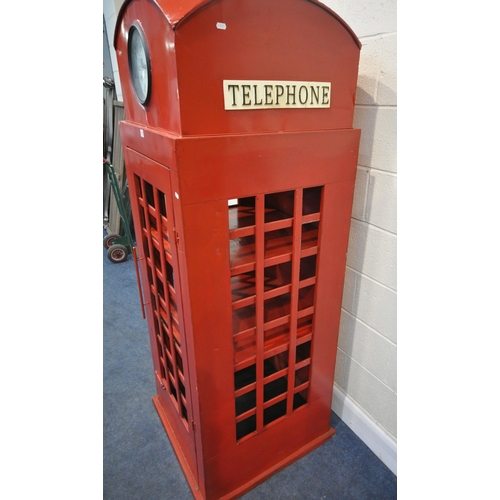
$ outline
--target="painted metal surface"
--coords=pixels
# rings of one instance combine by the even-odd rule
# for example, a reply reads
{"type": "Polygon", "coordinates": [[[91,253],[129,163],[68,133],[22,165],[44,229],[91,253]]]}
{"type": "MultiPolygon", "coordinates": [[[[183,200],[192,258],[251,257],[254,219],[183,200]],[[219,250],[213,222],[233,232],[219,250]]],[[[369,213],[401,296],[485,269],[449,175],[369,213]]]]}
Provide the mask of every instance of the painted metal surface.
{"type": "MultiPolygon", "coordinates": [[[[129,2],[120,16],[115,35],[115,45],[119,65],[124,76],[129,74],[127,55],[127,35],[132,24],[137,21],[144,31],[150,53],[153,76],[150,102],[146,109],[137,100],[127,77],[122,78],[122,86],[127,120],[185,135],[196,135],[352,128],[359,53],[359,43],[337,17],[315,3],[304,0],[285,0],[270,2],[266,0],[240,0],[208,2],[193,12],[174,30],[159,5],[149,0],[129,2]],[[240,80],[278,80],[331,82],[332,103],[330,109],[318,114],[314,108],[291,114],[288,110],[274,110],[270,113],[254,110],[243,113],[228,113],[220,103],[223,95],[223,79],[240,80]],[[226,29],[217,29],[217,22],[225,25],[226,29]]],[[[169,2],[172,7],[183,2],[169,2]]]]}
{"type": "Polygon", "coordinates": [[[160,2],[131,0],[121,10],[115,38],[127,117],[120,127],[126,162],[157,389],[154,402],[196,499],[234,498],[332,437],[329,421],[341,303],[360,130],[351,129],[360,45],[349,29],[332,12],[306,0],[266,2],[262,0],[160,2]],[[331,82],[332,105],[328,108],[224,110],[223,80],[331,82]],[[143,29],[151,59],[151,94],[146,106],[137,101],[129,79],[127,33],[134,23],[143,29]]]}

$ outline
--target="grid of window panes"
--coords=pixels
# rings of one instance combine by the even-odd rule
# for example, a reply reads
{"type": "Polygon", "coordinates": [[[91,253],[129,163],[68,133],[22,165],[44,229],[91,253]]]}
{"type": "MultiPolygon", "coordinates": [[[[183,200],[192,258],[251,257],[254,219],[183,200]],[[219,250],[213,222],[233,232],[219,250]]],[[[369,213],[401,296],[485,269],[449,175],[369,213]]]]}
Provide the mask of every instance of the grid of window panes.
{"type": "Polygon", "coordinates": [[[138,200],[141,230],[142,241],[147,265],[147,280],[154,317],[154,324],[159,364],[159,371],[156,375],[163,389],[167,390],[186,428],[188,427],[188,409],[184,375],[183,354],[177,305],[178,301],[171,248],[173,226],[167,218],[166,194],[135,174],[135,183],[138,200]]]}
{"type": "Polygon", "coordinates": [[[311,345],[313,338],[314,304],[322,187],[313,187],[284,192],[264,194],[232,200],[228,203],[230,246],[234,358],[234,377],[236,424],[236,440],[241,439],[259,432],[307,404],[311,369],[311,345]]]}

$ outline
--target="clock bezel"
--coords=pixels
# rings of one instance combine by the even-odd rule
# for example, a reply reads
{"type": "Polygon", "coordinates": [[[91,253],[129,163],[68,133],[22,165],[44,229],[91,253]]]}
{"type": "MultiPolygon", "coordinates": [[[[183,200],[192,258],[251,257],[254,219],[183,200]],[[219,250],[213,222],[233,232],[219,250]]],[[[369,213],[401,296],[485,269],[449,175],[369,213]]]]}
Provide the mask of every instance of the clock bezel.
{"type": "Polygon", "coordinates": [[[131,24],[128,34],[128,39],[127,43],[128,47],[128,59],[130,76],[133,89],[136,97],[141,105],[145,105],[149,102],[151,91],[151,67],[150,54],[144,33],[141,27],[138,23],[131,24]],[[132,62],[132,36],[138,35],[145,53],[147,69],[147,88],[145,97],[142,99],[139,94],[135,81],[132,62]]]}

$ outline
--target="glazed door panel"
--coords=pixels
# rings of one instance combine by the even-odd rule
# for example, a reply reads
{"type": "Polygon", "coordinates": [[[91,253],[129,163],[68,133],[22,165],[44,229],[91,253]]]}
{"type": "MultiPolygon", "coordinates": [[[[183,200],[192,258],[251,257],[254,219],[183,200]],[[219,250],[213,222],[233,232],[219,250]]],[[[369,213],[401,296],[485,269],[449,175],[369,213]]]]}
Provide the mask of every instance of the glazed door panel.
{"type": "Polygon", "coordinates": [[[130,193],[139,257],[142,283],[151,345],[158,397],[162,408],[185,455],[192,473],[197,477],[192,395],[189,374],[189,367],[183,311],[178,254],[178,236],[172,199],[171,173],[170,169],[128,148],[125,154],[130,193]]]}

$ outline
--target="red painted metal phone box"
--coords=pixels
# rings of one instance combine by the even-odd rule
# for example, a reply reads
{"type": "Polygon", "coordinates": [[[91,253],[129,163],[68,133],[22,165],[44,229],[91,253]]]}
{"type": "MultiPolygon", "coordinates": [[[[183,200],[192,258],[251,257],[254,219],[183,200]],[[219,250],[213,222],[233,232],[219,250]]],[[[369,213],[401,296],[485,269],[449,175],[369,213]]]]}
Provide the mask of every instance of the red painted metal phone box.
{"type": "Polygon", "coordinates": [[[352,128],[360,43],[348,26],[321,2],[309,0],[126,0],[118,16],[114,42],[120,71],[126,120],[120,123],[157,390],[153,401],[196,499],[234,499],[327,440],[334,432],[329,423],[341,303],[360,131],[352,128]]]}

